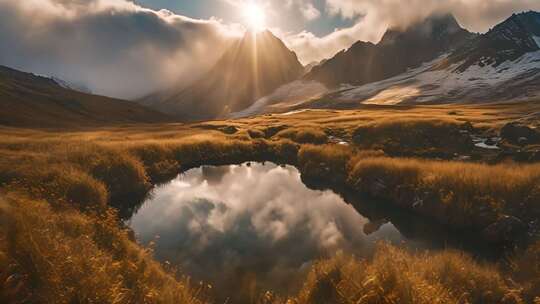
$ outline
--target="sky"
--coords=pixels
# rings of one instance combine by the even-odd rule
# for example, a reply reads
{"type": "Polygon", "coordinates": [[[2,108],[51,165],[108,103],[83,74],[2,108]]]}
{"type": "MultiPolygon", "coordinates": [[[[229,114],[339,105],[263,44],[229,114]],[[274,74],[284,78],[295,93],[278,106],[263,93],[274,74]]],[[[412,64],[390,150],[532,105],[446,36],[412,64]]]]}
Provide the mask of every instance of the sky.
{"type": "Polygon", "coordinates": [[[60,78],[74,84],[86,86],[95,93],[119,98],[134,99],[173,87],[183,87],[201,77],[219,58],[231,43],[243,35],[249,25],[245,13],[255,11],[266,19],[266,26],[291,49],[296,52],[300,61],[306,64],[328,58],[359,40],[377,42],[388,27],[404,28],[434,13],[453,13],[463,27],[475,32],[484,32],[513,13],[528,10],[540,10],[540,0],[159,0],[16,0],[0,0],[0,64],[24,71],[60,78]],[[248,9],[257,6],[258,10],[248,9]]]}
{"type": "MultiPolygon", "coordinates": [[[[355,18],[345,18],[336,14],[332,14],[328,11],[324,0],[316,0],[308,2],[312,6],[306,4],[296,6],[290,9],[276,11],[269,19],[269,25],[272,27],[278,27],[286,31],[299,32],[305,30],[320,36],[329,34],[336,29],[348,27],[354,25],[355,18]],[[310,11],[313,15],[308,15],[310,11]]],[[[242,13],[234,1],[216,0],[193,0],[189,1],[183,0],[136,0],[135,2],[147,7],[155,9],[167,9],[179,14],[185,15],[197,18],[207,19],[213,17],[229,22],[242,23],[244,18],[242,13]]],[[[281,6],[288,1],[282,0],[280,1],[272,1],[272,3],[281,6]]],[[[265,1],[260,1],[257,3],[265,3],[265,1]]]]}

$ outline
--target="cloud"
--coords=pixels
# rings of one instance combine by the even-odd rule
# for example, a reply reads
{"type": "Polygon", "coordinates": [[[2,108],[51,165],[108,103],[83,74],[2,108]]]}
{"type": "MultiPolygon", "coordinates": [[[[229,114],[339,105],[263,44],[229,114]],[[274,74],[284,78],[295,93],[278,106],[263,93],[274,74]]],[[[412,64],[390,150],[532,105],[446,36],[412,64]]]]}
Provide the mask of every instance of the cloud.
{"type": "Polygon", "coordinates": [[[317,62],[331,57],[340,51],[348,48],[358,40],[369,41],[378,41],[382,36],[387,28],[387,23],[382,23],[369,25],[370,19],[364,18],[351,27],[343,29],[338,29],[328,35],[320,37],[308,31],[303,31],[299,33],[289,33],[276,30],[276,35],[283,39],[288,47],[297,53],[300,61],[305,65],[313,62],[317,62]]]}
{"type": "Polygon", "coordinates": [[[540,2],[536,0],[499,0],[495,1],[477,0],[326,0],[326,4],[330,13],[334,14],[338,14],[346,18],[353,18],[359,16],[369,17],[375,21],[389,24],[395,26],[406,26],[415,21],[422,19],[434,13],[452,13],[467,28],[473,31],[483,32],[487,31],[490,27],[502,21],[515,12],[520,12],[526,10],[536,10],[540,9],[540,2]]]}
{"type": "Polygon", "coordinates": [[[462,26],[474,32],[485,32],[498,23],[509,17],[513,13],[528,10],[540,10],[540,0],[499,0],[495,1],[477,0],[326,0],[326,13],[335,16],[355,20],[355,25],[349,28],[337,29],[333,32],[325,36],[317,36],[311,32],[289,33],[284,32],[280,34],[290,48],[296,51],[303,63],[305,64],[331,57],[338,52],[349,47],[358,40],[369,41],[374,43],[378,42],[388,27],[399,27],[404,28],[414,22],[425,18],[434,13],[450,13],[454,14],[462,26]]]}
{"type": "Polygon", "coordinates": [[[295,278],[302,279],[302,266],[329,253],[333,253],[337,250],[366,254],[372,250],[376,240],[381,238],[400,239],[400,233],[390,224],[368,236],[363,233],[364,226],[369,222],[336,194],[329,191],[316,191],[308,189],[301,181],[299,172],[291,167],[284,168],[274,165],[254,164],[250,167],[241,166],[195,169],[154,192],[153,196],[131,220],[131,226],[138,234],[138,238],[145,243],[154,239],[155,235],[159,235],[155,253],[160,259],[178,263],[182,269],[195,278],[215,283],[219,292],[231,295],[231,290],[248,290],[241,283],[246,273],[254,274],[258,283],[271,290],[286,291],[294,286],[295,278]]]}
{"type": "Polygon", "coordinates": [[[84,84],[96,93],[123,98],[135,98],[176,83],[187,83],[199,76],[215,62],[232,38],[240,35],[240,30],[234,26],[227,26],[217,20],[197,20],[177,15],[165,10],[157,11],[146,9],[125,0],[28,0],[22,1],[0,0],[0,64],[36,73],[54,76],[76,83],[84,84]]]}
{"type": "MultiPolygon", "coordinates": [[[[175,14],[165,10],[157,11],[144,8],[128,0],[0,0],[0,64],[40,74],[54,76],[76,84],[84,85],[96,93],[123,98],[135,98],[173,85],[177,87],[186,85],[202,75],[220,56],[232,39],[241,36],[243,31],[241,25],[227,24],[217,19],[199,20],[175,14]]],[[[269,18],[277,24],[291,22],[318,22],[322,18],[336,17],[352,20],[354,25],[347,28],[339,28],[327,35],[318,36],[308,31],[288,32],[282,28],[272,29],[298,56],[302,63],[306,64],[331,57],[359,40],[377,42],[381,38],[388,26],[406,26],[433,13],[452,12],[466,29],[478,32],[484,32],[513,13],[529,9],[540,10],[540,1],[536,0],[327,0],[291,0],[281,1],[259,0],[267,11],[269,18]],[[299,20],[289,21],[295,16],[300,16],[299,20]]],[[[244,5],[249,0],[220,0],[232,4],[231,9],[244,5]]]]}

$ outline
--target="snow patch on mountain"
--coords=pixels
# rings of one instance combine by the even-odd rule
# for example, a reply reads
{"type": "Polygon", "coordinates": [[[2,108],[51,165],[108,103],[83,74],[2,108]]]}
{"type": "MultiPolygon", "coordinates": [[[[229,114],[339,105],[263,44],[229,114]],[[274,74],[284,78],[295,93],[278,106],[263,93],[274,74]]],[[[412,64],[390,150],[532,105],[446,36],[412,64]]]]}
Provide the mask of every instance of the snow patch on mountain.
{"type": "Polygon", "coordinates": [[[540,77],[540,51],[528,53],[514,61],[506,61],[498,66],[490,65],[474,65],[462,72],[458,72],[457,67],[462,63],[457,63],[444,69],[435,69],[436,64],[445,58],[444,56],[395,77],[381,81],[332,93],[338,95],[337,100],[348,102],[355,101],[366,104],[395,104],[407,102],[424,103],[422,102],[471,101],[481,99],[489,95],[500,86],[511,85],[512,81],[526,82],[540,77]]]}
{"type": "Polygon", "coordinates": [[[232,113],[228,116],[231,118],[240,118],[258,114],[265,112],[268,112],[269,108],[285,108],[300,104],[307,100],[320,96],[328,91],[326,87],[320,83],[315,81],[302,81],[298,80],[280,87],[271,94],[261,98],[256,101],[247,109],[237,112],[232,113]]]}

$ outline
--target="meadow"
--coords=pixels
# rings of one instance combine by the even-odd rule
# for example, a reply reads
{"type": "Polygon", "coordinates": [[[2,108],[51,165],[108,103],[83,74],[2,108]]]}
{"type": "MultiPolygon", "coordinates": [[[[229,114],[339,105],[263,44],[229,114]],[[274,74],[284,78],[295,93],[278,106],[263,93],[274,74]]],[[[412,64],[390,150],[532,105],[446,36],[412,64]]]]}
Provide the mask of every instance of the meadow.
{"type": "MultiPolygon", "coordinates": [[[[250,161],[269,161],[297,166],[305,180],[315,180],[329,186],[344,186],[362,195],[368,195],[390,205],[417,213],[457,231],[466,231],[478,236],[478,241],[504,244],[523,238],[527,245],[509,253],[507,260],[490,263],[478,261],[465,253],[453,250],[438,252],[412,252],[382,244],[372,259],[363,260],[343,255],[316,262],[297,295],[281,296],[269,292],[258,296],[260,303],[540,303],[540,247],[526,232],[540,221],[540,164],[515,162],[512,158],[486,158],[472,145],[464,149],[463,131],[494,135],[506,123],[527,115],[536,104],[517,106],[500,104],[480,107],[471,106],[449,107],[430,106],[406,109],[366,109],[355,111],[306,111],[288,115],[268,115],[245,119],[187,124],[128,125],[65,130],[0,128],[0,302],[21,303],[211,303],[206,290],[213,288],[209,282],[194,282],[172,266],[156,262],[152,257],[152,249],[139,246],[120,219],[136,207],[153,186],[169,180],[185,170],[203,165],[235,164],[250,161]],[[480,154],[479,159],[457,160],[461,154],[480,154]],[[449,141],[433,141],[435,135],[449,141]]],[[[534,125],[534,119],[522,121],[534,125]]]]}

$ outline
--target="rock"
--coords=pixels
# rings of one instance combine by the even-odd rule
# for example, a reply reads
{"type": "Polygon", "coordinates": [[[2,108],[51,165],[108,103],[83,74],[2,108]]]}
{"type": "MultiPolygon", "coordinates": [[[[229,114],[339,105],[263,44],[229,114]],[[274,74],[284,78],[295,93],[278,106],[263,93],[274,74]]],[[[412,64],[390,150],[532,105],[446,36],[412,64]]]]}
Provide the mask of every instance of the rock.
{"type": "Polygon", "coordinates": [[[524,137],[520,137],[518,140],[518,145],[523,146],[527,145],[528,141],[529,141],[528,138],[524,137]]]}
{"type": "Polygon", "coordinates": [[[506,124],[501,130],[500,133],[500,137],[504,139],[513,144],[525,143],[529,144],[540,143],[540,133],[536,130],[525,125],[514,122],[506,124]]]}
{"type": "Polygon", "coordinates": [[[513,216],[503,215],[495,222],[486,227],[482,232],[483,237],[488,241],[494,243],[506,243],[515,241],[521,236],[525,234],[527,230],[527,225],[517,218],[513,216]]]}

